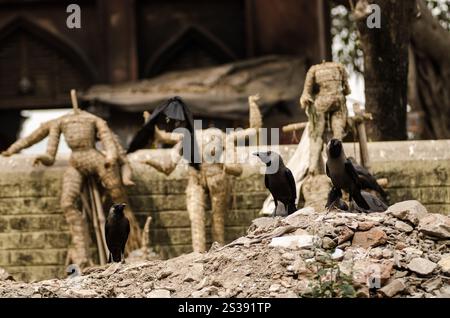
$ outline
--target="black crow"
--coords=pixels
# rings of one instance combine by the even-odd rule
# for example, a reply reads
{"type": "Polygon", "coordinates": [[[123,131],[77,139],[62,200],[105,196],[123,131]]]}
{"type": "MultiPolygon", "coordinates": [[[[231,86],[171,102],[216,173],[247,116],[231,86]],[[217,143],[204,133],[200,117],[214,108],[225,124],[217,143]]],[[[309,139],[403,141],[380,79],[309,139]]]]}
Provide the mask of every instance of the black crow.
{"type": "Polygon", "coordinates": [[[361,194],[369,206],[369,208],[367,212],[385,212],[388,208],[388,206],[380,199],[375,195],[369,192],[363,191],[361,191],[361,194]]]}
{"type": "Polygon", "coordinates": [[[357,173],[351,161],[346,158],[341,141],[337,139],[331,139],[327,146],[327,151],[326,174],[331,180],[334,187],[338,190],[343,190],[349,193],[350,204],[352,204],[352,198],[359,207],[364,209],[369,210],[369,206],[361,194],[361,187],[357,173]]]}
{"type": "Polygon", "coordinates": [[[151,114],[149,119],[133,138],[128,148],[127,153],[131,153],[145,147],[149,142],[152,143],[154,139],[155,126],[165,131],[170,132],[177,128],[186,128],[183,132],[184,136],[183,140],[183,150],[188,146],[190,151],[183,151],[183,156],[190,164],[192,166],[198,170],[200,168],[199,159],[198,145],[196,141],[193,116],[189,108],[180,97],[176,96],[168,100],[163,104],[157,107],[151,114]]]}
{"type": "Polygon", "coordinates": [[[336,188],[337,187],[332,187],[328,195],[327,203],[325,207],[329,210],[334,206],[341,210],[346,211],[350,210],[349,209],[348,205],[342,199],[342,194],[341,190],[336,188]]]}
{"type": "Polygon", "coordinates": [[[113,204],[109,212],[109,214],[105,223],[105,235],[107,246],[109,250],[109,257],[108,262],[121,262],[124,258],[124,253],[130,230],[130,226],[129,221],[124,214],[124,208],[127,204],[122,203],[120,204],[113,204]]]}
{"type": "Polygon", "coordinates": [[[265,175],[265,185],[274,198],[275,208],[272,216],[276,216],[278,201],[282,202],[288,214],[292,214],[297,210],[295,202],[297,194],[295,181],[291,171],[285,166],[281,157],[278,153],[272,151],[258,152],[254,153],[267,167],[265,175]],[[269,170],[275,168],[273,172],[269,170]]]}
{"type": "MultiPolygon", "coordinates": [[[[369,192],[361,191],[361,195],[369,206],[369,209],[360,212],[385,212],[389,207],[380,199],[376,196],[369,192]]],[[[348,205],[342,199],[342,191],[334,187],[330,190],[326,207],[329,210],[334,207],[338,208],[339,210],[348,211],[349,209],[348,205]]]]}
{"type": "Polygon", "coordinates": [[[388,202],[388,197],[386,193],[378,183],[371,173],[364,167],[358,164],[354,158],[352,157],[348,157],[348,158],[352,163],[358,175],[358,178],[362,189],[369,189],[378,192],[386,203],[388,202]]]}

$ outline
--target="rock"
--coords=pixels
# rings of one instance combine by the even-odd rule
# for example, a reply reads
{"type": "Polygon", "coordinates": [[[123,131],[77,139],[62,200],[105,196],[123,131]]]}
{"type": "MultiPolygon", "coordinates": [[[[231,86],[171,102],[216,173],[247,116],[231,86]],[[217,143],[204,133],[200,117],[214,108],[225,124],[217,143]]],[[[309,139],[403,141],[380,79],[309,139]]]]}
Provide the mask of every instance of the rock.
{"type": "Polygon", "coordinates": [[[397,203],[389,207],[386,212],[401,220],[408,221],[414,225],[418,225],[420,220],[428,214],[427,210],[419,201],[413,200],[408,200],[410,201],[405,201],[397,203]]]}
{"type": "Polygon", "coordinates": [[[355,231],[357,230],[359,225],[358,222],[353,222],[349,223],[346,223],[345,225],[352,230],[355,231]]]}
{"type": "Polygon", "coordinates": [[[345,226],[338,228],[339,235],[338,233],[338,245],[339,245],[349,240],[354,236],[354,232],[347,227],[345,226]]]}
{"type": "Polygon", "coordinates": [[[315,209],[312,207],[306,207],[302,209],[301,209],[283,219],[284,223],[286,223],[290,225],[297,226],[302,225],[304,222],[305,216],[313,215],[315,213],[315,209]]]}
{"type": "Polygon", "coordinates": [[[395,278],[402,278],[408,275],[408,271],[396,271],[394,275],[395,278]]]}
{"type": "Polygon", "coordinates": [[[331,255],[331,259],[338,261],[342,260],[344,257],[344,251],[340,250],[342,249],[337,248],[331,255]]]}
{"type": "Polygon", "coordinates": [[[408,233],[412,232],[414,229],[413,227],[406,223],[402,221],[396,221],[395,224],[395,228],[403,232],[408,233]]]}
{"type": "Polygon", "coordinates": [[[367,286],[365,286],[361,288],[356,291],[356,297],[359,298],[370,298],[370,294],[369,290],[367,286]]]}
{"type": "Polygon", "coordinates": [[[270,243],[269,246],[274,247],[278,247],[294,249],[301,248],[312,248],[317,241],[318,237],[311,235],[291,235],[293,236],[289,236],[277,237],[273,238],[270,243]]]}
{"type": "Polygon", "coordinates": [[[302,258],[306,259],[310,259],[314,257],[315,255],[314,251],[308,250],[301,250],[299,253],[302,258]]]}
{"type": "Polygon", "coordinates": [[[380,289],[380,292],[383,296],[388,297],[392,297],[401,292],[404,290],[405,290],[406,286],[403,281],[404,280],[398,279],[396,279],[392,281],[392,282],[380,289]]]}
{"type": "Polygon", "coordinates": [[[261,217],[253,220],[248,230],[250,232],[252,232],[256,230],[265,230],[275,226],[280,222],[277,218],[269,217],[261,217]]]}
{"type": "Polygon", "coordinates": [[[376,263],[368,259],[356,259],[351,267],[351,262],[344,261],[339,264],[339,267],[342,272],[347,275],[352,275],[354,282],[359,285],[367,285],[370,287],[380,288],[390,279],[393,268],[393,262],[389,261],[385,261],[381,263],[376,263]]]}
{"type": "Polygon", "coordinates": [[[165,289],[155,289],[146,295],[147,298],[171,298],[170,293],[170,291],[165,289]]]}
{"type": "Polygon", "coordinates": [[[92,290],[84,289],[73,289],[71,292],[75,297],[86,298],[98,297],[99,296],[98,293],[92,290]]]}
{"type": "Polygon", "coordinates": [[[406,248],[407,245],[403,242],[400,241],[396,243],[395,248],[395,249],[400,250],[404,250],[402,249],[406,248]]]}
{"type": "Polygon", "coordinates": [[[441,259],[442,258],[441,255],[437,254],[433,254],[435,253],[431,254],[428,254],[428,259],[433,262],[436,263],[438,263],[441,259]]]}
{"type": "Polygon", "coordinates": [[[448,284],[444,286],[439,290],[440,294],[440,297],[443,298],[450,298],[450,285],[448,284]]]}
{"type": "Polygon", "coordinates": [[[308,272],[308,270],[305,263],[302,259],[298,258],[300,259],[295,260],[293,264],[288,266],[287,269],[289,271],[293,273],[294,274],[302,274],[308,272]]]}
{"type": "Polygon", "coordinates": [[[385,244],[386,243],[388,238],[385,232],[382,230],[378,228],[372,228],[371,230],[363,232],[356,232],[353,238],[352,245],[356,246],[360,246],[365,248],[374,247],[385,244]]]}
{"type": "Polygon", "coordinates": [[[372,248],[374,249],[370,250],[370,254],[369,252],[370,257],[377,259],[382,259],[383,257],[383,249],[379,248],[372,248]]]}
{"type": "Polygon", "coordinates": [[[367,231],[374,227],[375,223],[373,222],[359,222],[358,225],[358,231],[367,231]]]}
{"type": "Polygon", "coordinates": [[[188,282],[199,282],[202,280],[203,276],[203,264],[198,263],[194,263],[190,268],[183,281],[188,282]]]}
{"type": "Polygon", "coordinates": [[[445,239],[450,239],[450,218],[444,215],[438,214],[429,214],[429,215],[421,219],[419,225],[419,231],[424,234],[430,237],[445,239]]]}
{"type": "Polygon", "coordinates": [[[161,280],[166,278],[170,276],[173,272],[170,270],[164,269],[157,273],[157,279],[161,280]]]}
{"type": "Polygon", "coordinates": [[[420,258],[418,257],[413,259],[412,259],[407,266],[409,270],[421,275],[425,276],[431,274],[436,268],[437,266],[438,265],[424,258],[420,258]]]}
{"type": "Polygon", "coordinates": [[[380,276],[381,284],[383,285],[391,278],[392,270],[393,272],[394,262],[386,260],[385,260],[380,264],[381,270],[380,276]]]}
{"type": "Polygon", "coordinates": [[[328,237],[323,237],[322,240],[322,247],[327,250],[335,248],[337,244],[336,243],[334,240],[328,237]]]}
{"type": "Polygon", "coordinates": [[[272,284],[269,288],[269,292],[278,292],[280,290],[281,286],[278,284],[272,284]]]}
{"type": "Polygon", "coordinates": [[[287,291],[285,294],[279,295],[283,298],[299,298],[299,297],[295,292],[291,291],[287,291]]]}
{"type": "Polygon", "coordinates": [[[295,254],[287,252],[288,253],[284,253],[281,255],[282,259],[289,261],[291,261],[295,260],[296,256],[295,258],[295,254]]]}
{"type": "Polygon", "coordinates": [[[442,284],[442,279],[438,277],[439,278],[435,278],[428,280],[420,286],[427,292],[431,292],[434,290],[439,289],[442,284]]]}
{"type": "Polygon", "coordinates": [[[442,256],[441,260],[438,263],[441,269],[441,272],[447,275],[450,275],[450,254],[445,254],[447,255],[442,256]]]}
{"type": "Polygon", "coordinates": [[[1,268],[0,269],[0,281],[5,280],[14,280],[13,278],[5,269],[1,268]]]}
{"type": "Polygon", "coordinates": [[[212,297],[217,296],[219,291],[217,287],[213,286],[207,286],[209,287],[205,287],[198,291],[195,291],[191,293],[191,297],[195,298],[212,297]]]}
{"type": "Polygon", "coordinates": [[[388,259],[392,258],[393,256],[393,251],[389,249],[385,248],[387,249],[383,249],[382,254],[383,258],[388,259]]]}

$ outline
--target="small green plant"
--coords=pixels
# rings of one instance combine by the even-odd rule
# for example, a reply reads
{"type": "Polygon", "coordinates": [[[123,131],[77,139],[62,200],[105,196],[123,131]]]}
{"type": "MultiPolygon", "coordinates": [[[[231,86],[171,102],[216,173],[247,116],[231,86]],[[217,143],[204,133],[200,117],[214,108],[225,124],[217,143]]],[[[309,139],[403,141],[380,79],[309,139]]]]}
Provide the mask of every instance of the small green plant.
{"type": "Polygon", "coordinates": [[[316,268],[316,272],[312,278],[312,282],[309,284],[310,292],[301,296],[311,298],[352,298],[356,297],[356,292],[352,284],[352,277],[341,272],[337,263],[330,259],[324,261],[315,263],[316,268]]]}

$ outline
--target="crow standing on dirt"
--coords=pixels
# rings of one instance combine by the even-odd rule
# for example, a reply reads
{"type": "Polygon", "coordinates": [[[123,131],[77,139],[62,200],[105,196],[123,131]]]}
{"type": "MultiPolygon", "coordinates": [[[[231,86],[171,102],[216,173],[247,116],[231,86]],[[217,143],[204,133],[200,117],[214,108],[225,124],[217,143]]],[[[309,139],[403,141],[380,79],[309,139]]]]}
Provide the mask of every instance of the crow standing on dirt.
{"type": "Polygon", "coordinates": [[[105,223],[105,235],[107,246],[109,250],[109,257],[108,262],[120,262],[124,260],[124,256],[125,246],[129,236],[130,228],[129,220],[127,218],[124,214],[124,208],[127,204],[122,203],[120,204],[113,204],[109,212],[109,214],[105,223]]]}
{"type": "Polygon", "coordinates": [[[291,171],[285,166],[281,157],[278,153],[271,151],[259,152],[254,153],[267,167],[278,164],[278,169],[272,173],[268,173],[269,168],[266,170],[265,179],[265,185],[274,198],[275,208],[272,216],[275,217],[277,211],[278,201],[282,202],[288,214],[293,214],[297,209],[295,203],[297,194],[295,181],[291,171]]]}
{"type": "MultiPolygon", "coordinates": [[[[352,206],[352,198],[359,207],[369,211],[370,208],[361,193],[361,187],[357,173],[351,161],[346,158],[341,141],[337,139],[331,139],[327,146],[327,152],[326,173],[333,183],[333,191],[337,197],[341,198],[341,189],[349,193],[349,201],[352,206]]],[[[330,197],[326,207],[330,209],[330,197]]]]}

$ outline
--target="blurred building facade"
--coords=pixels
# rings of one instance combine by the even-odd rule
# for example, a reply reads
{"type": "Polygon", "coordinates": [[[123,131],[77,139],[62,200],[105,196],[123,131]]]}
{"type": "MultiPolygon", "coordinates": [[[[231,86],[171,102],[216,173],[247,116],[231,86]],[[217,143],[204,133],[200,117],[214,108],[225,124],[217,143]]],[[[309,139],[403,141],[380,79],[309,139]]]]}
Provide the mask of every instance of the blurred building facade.
{"type": "MultiPolygon", "coordinates": [[[[330,21],[327,1],[323,0],[151,0],[34,0],[0,0],[0,149],[5,147],[15,139],[20,129],[21,120],[20,111],[24,109],[42,109],[70,107],[68,92],[73,87],[83,92],[95,84],[117,84],[153,77],[167,72],[218,65],[235,61],[272,54],[303,57],[307,66],[331,57],[329,26],[330,21]],[[81,28],[68,28],[66,22],[68,15],[65,8],[72,3],[77,3],[81,9],[81,28]]],[[[109,113],[102,110],[99,114],[108,119],[109,113]]],[[[129,113],[130,118],[137,118],[141,114],[129,113]]]]}

